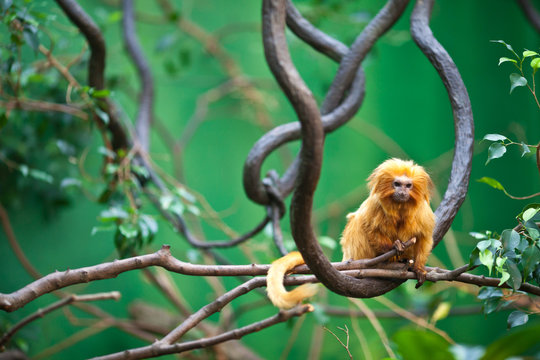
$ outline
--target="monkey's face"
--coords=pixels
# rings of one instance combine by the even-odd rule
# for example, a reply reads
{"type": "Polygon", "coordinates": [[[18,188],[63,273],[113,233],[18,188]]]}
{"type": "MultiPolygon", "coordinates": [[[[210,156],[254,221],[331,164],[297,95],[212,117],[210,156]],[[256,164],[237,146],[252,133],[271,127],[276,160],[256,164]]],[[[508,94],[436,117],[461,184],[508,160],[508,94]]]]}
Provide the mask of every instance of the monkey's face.
{"type": "Polygon", "coordinates": [[[393,193],[391,196],[394,201],[400,203],[404,203],[408,201],[411,197],[411,192],[413,189],[413,183],[412,179],[404,175],[402,176],[395,177],[392,183],[393,193]]]}

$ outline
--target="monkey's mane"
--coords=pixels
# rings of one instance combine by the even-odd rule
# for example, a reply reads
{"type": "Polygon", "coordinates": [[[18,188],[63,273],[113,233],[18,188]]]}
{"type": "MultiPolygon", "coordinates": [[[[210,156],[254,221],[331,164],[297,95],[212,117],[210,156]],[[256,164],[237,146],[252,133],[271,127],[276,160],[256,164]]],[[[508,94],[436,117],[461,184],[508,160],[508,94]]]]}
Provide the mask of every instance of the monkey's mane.
{"type": "Polygon", "coordinates": [[[394,194],[393,182],[396,177],[403,176],[407,176],[412,180],[413,186],[410,194],[412,202],[418,203],[424,200],[429,202],[430,197],[433,184],[429,176],[422,166],[416,164],[410,160],[404,160],[392,158],[379,165],[368,178],[368,187],[372,194],[376,192],[381,200],[388,199],[394,194]]]}

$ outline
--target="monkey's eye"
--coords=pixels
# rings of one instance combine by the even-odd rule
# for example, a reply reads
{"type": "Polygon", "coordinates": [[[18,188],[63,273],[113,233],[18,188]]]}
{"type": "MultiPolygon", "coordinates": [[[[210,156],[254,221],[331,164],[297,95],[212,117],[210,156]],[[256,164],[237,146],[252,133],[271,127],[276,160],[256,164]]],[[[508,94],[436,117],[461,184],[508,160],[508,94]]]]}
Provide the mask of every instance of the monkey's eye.
{"type": "Polygon", "coordinates": [[[393,184],[394,187],[400,187],[401,185],[401,183],[397,181],[394,181],[393,184]]]}
{"type": "Polygon", "coordinates": [[[407,183],[406,186],[406,188],[410,189],[411,187],[412,189],[412,183],[407,183]]]}

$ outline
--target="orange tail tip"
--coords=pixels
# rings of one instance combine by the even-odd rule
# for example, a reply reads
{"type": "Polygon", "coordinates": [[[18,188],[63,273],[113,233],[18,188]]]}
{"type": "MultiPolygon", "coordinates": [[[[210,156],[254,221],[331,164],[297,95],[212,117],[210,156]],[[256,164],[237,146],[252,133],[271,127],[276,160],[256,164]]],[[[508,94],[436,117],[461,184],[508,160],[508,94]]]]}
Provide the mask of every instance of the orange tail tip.
{"type": "Polygon", "coordinates": [[[293,307],[300,303],[305,299],[313,296],[317,291],[317,285],[313,284],[305,284],[300,286],[289,292],[285,288],[283,284],[283,278],[285,274],[296,266],[300,265],[305,263],[301,255],[298,251],[294,251],[273,262],[267,274],[267,292],[269,298],[275,306],[281,309],[288,309],[293,307]]]}

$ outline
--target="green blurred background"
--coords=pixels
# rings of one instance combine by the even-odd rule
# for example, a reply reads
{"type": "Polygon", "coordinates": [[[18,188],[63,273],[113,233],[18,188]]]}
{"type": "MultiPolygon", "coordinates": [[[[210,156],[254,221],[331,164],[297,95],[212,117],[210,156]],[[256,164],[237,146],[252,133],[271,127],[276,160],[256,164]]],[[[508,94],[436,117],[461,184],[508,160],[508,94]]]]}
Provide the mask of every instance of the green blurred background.
{"type": "MultiPolygon", "coordinates": [[[[176,162],[164,139],[181,137],[195,110],[200,96],[229,80],[218,62],[205,51],[200,43],[178,29],[174,23],[160,21],[163,13],[153,1],[137,1],[137,33],[153,70],[156,92],[155,111],[156,125],[152,133],[151,156],[160,166],[196,192],[202,194],[230,228],[243,233],[259,221],[265,210],[247,200],[242,187],[242,167],[249,149],[268,127],[296,120],[293,111],[275,83],[264,61],[260,30],[260,0],[219,1],[173,1],[179,13],[218,37],[221,45],[265,98],[261,106],[269,124],[262,124],[250,102],[236,90],[209,104],[208,112],[184,148],[181,163],[176,162]]],[[[497,65],[499,57],[509,55],[504,47],[489,41],[503,39],[518,51],[525,49],[538,50],[539,36],[526,20],[516,3],[508,0],[437,0],[430,23],[435,36],[452,56],[461,73],[471,99],[476,129],[475,151],[469,193],[444,243],[434,251],[435,264],[452,268],[467,260],[477,241],[467,234],[472,231],[500,230],[515,227],[515,217],[529,201],[511,200],[501,192],[475,181],[484,176],[496,178],[514,195],[521,196],[536,192],[540,185],[533,158],[522,159],[517,148],[485,166],[488,144],[479,142],[486,133],[498,133],[529,144],[537,142],[540,129],[538,110],[528,90],[519,88],[509,95],[510,64],[497,65]]],[[[366,75],[366,97],[358,114],[347,124],[327,137],[323,167],[314,207],[318,235],[338,240],[347,213],[354,210],[365,197],[365,179],[376,165],[390,156],[410,158],[429,169],[438,190],[432,205],[435,209],[447,185],[454,143],[452,115],[448,97],[438,75],[410,38],[408,29],[412,2],[403,17],[376,45],[364,63],[366,75]]],[[[90,234],[103,207],[76,193],[71,205],[47,218],[36,200],[22,201],[8,209],[14,230],[30,261],[43,273],[96,264],[116,257],[111,233],[90,234]]],[[[123,47],[119,16],[120,9],[115,1],[79,1],[86,11],[101,25],[108,45],[107,75],[114,98],[129,117],[135,118],[139,82],[123,47]]],[[[309,358],[313,339],[322,338],[321,359],[345,358],[347,354],[330,333],[322,330],[319,317],[310,315],[245,337],[242,342],[266,359],[279,359],[292,333],[297,336],[287,357],[291,359],[309,358]]],[[[384,2],[378,1],[317,1],[295,1],[300,11],[321,29],[349,45],[384,2]]],[[[173,307],[136,270],[113,279],[73,287],[68,290],[90,292],[118,290],[123,294],[119,302],[100,302],[101,308],[121,318],[128,317],[128,304],[137,299],[174,311],[173,307]]],[[[481,314],[444,318],[436,324],[459,344],[486,346],[507,333],[505,312],[485,316],[481,314]]],[[[289,46],[296,66],[318,100],[322,100],[338,66],[288,33],[289,46]]],[[[30,354],[37,354],[83,329],[70,323],[60,310],[26,327],[19,336],[30,345],[30,354]]],[[[74,359],[107,353],[145,344],[111,327],[49,357],[56,359],[74,359]]],[[[406,284],[388,296],[406,309],[422,308],[437,299],[451,302],[454,306],[479,304],[474,295],[446,287],[413,289],[413,284],[406,284]]],[[[11,292],[32,281],[12,253],[4,233],[0,232],[1,293],[11,292]]],[[[81,49],[82,41],[53,2],[35,1],[33,6],[58,15],[49,32],[58,37],[57,51],[75,55],[81,49]],[[70,30],[59,36],[65,26],[70,30]]],[[[172,274],[182,294],[195,309],[216,298],[209,284],[196,278],[172,274]]],[[[174,255],[185,261],[199,261],[187,243],[162,220],[151,250],[170,243],[174,255]]],[[[263,234],[244,245],[265,263],[279,257],[268,236],[263,234]]],[[[387,356],[378,336],[366,319],[357,320],[375,360],[387,356]]],[[[1,318],[13,322],[56,299],[48,294],[12,314],[0,314],[1,318]]],[[[264,169],[284,170],[283,159],[292,159],[299,146],[293,143],[267,161],[264,169]]],[[[274,314],[274,308],[265,305],[238,315],[238,327],[274,314]]],[[[98,168],[102,160],[96,150],[101,142],[95,130],[87,166],[92,170],[98,168]]],[[[400,318],[381,321],[390,336],[411,323],[400,318]]],[[[325,326],[342,336],[337,327],[354,327],[349,317],[332,317],[325,326]]],[[[251,262],[239,249],[217,251],[238,264],[251,262]]],[[[200,234],[209,239],[224,239],[223,231],[203,223],[200,234]]],[[[323,292],[315,302],[327,301],[334,305],[349,306],[346,300],[323,292]]],[[[351,351],[356,358],[364,358],[358,339],[351,334],[351,351]]],[[[253,294],[232,302],[233,309],[263,297],[253,294]]],[[[338,247],[326,250],[334,262],[342,258],[338,247]]],[[[223,280],[226,290],[239,284],[236,279],[223,280]]],[[[282,222],[286,237],[290,240],[287,215],[282,222]]],[[[70,310],[80,319],[89,316],[74,308],[70,310]]],[[[372,299],[365,302],[374,309],[383,307],[372,299]]],[[[538,321],[533,318],[527,326],[532,328],[538,321]]],[[[28,61],[36,60],[30,52],[28,61]]]]}

